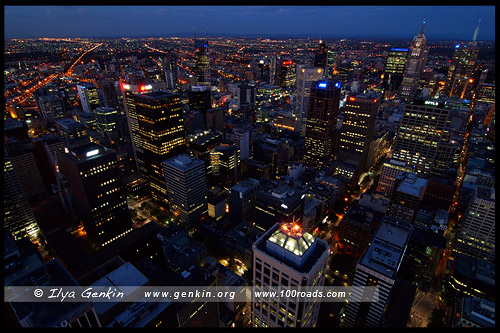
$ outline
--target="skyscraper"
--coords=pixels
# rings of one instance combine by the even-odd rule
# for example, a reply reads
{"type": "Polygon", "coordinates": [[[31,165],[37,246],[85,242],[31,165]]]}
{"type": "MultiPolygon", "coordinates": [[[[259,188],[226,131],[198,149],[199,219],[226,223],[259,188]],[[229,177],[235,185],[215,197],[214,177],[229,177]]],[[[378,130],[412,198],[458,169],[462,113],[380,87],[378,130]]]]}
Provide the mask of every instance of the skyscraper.
{"type": "Polygon", "coordinates": [[[495,263],[495,226],[496,222],[495,215],[495,189],[482,186],[477,186],[472,195],[465,212],[460,222],[460,227],[455,245],[454,251],[476,258],[489,261],[495,263]]]}
{"type": "Polygon", "coordinates": [[[348,97],[344,106],[344,119],[340,136],[339,148],[337,152],[336,159],[346,163],[352,164],[358,168],[360,174],[370,167],[367,163],[370,145],[374,135],[375,131],[378,109],[383,99],[380,93],[370,92],[362,94],[355,94],[348,97]]]}
{"type": "Polygon", "coordinates": [[[387,197],[391,197],[394,189],[396,177],[399,173],[404,172],[411,172],[411,167],[407,166],[407,163],[403,161],[399,161],[391,158],[387,158],[384,163],[380,172],[379,180],[377,186],[376,191],[383,194],[387,197]]]}
{"type": "Polygon", "coordinates": [[[447,174],[452,163],[456,153],[459,148],[458,143],[451,140],[451,134],[449,124],[449,119],[450,109],[445,102],[431,100],[427,101],[415,100],[413,104],[406,104],[401,122],[393,148],[392,158],[405,162],[412,168],[414,172],[427,174],[442,175],[447,174]]]}
{"type": "Polygon", "coordinates": [[[4,222],[3,226],[5,231],[9,233],[16,239],[24,237],[28,237],[33,241],[37,239],[40,230],[25,193],[24,192],[18,177],[5,147],[4,148],[4,222]]]}
{"type": "Polygon", "coordinates": [[[179,220],[180,224],[184,226],[188,230],[197,227],[202,217],[207,211],[207,190],[205,166],[203,161],[197,159],[186,154],[181,154],[164,161],[163,164],[168,201],[170,210],[179,220]]]}
{"type": "Polygon", "coordinates": [[[353,282],[353,286],[357,287],[370,286],[379,287],[378,302],[362,302],[359,293],[352,293],[347,304],[344,320],[342,324],[343,327],[377,327],[381,325],[382,317],[396,279],[400,265],[403,259],[412,230],[412,226],[400,222],[390,217],[385,216],[373,237],[369,246],[357,264],[353,282]]]}
{"type": "MultiPolygon", "coordinates": [[[[306,232],[297,224],[290,223],[276,224],[268,230],[252,245],[253,255],[253,278],[257,290],[271,286],[298,287],[323,287],[330,250],[328,243],[321,239],[317,238],[306,232]]],[[[252,301],[252,327],[315,327],[318,318],[320,302],[318,299],[311,301],[307,300],[295,302],[286,298],[271,299],[263,298],[252,301]]]]}
{"type": "Polygon", "coordinates": [[[389,50],[388,55],[384,69],[384,73],[383,84],[384,91],[391,92],[397,92],[402,82],[409,48],[393,48],[389,50]]]}
{"type": "Polygon", "coordinates": [[[319,48],[316,50],[314,60],[314,67],[318,67],[322,69],[324,74],[325,72],[327,67],[328,61],[328,50],[325,42],[326,41],[320,40],[319,44],[319,48]]]}
{"type": "Polygon", "coordinates": [[[196,81],[198,85],[202,85],[211,86],[211,74],[209,54],[208,47],[208,40],[198,41],[195,38],[195,46],[196,68],[196,81]]]}
{"type": "Polygon", "coordinates": [[[77,85],[77,89],[79,98],[80,98],[80,102],[84,112],[90,113],[96,108],[100,106],[98,91],[96,86],[92,84],[85,83],[77,85]]]}
{"type": "Polygon", "coordinates": [[[307,67],[300,64],[297,66],[296,85],[296,106],[293,115],[295,123],[295,131],[299,132],[303,135],[305,135],[305,125],[307,121],[307,112],[309,104],[311,87],[312,87],[313,83],[321,79],[324,74],[324,70],[319,67],[307,67]]]}
{"type": "Polygon", "coordinates": [[[295,86],[296,82],[296,63],[292,60],[281,61],[281,65],[279,73],[279,83],[282,88],[287,90],[290,89],[295,86]]]}
{"type": "Polygon", "coordinates": [[[469,94],[473,87],[474,79],[472,78],[475,68],[479,51],[479,47],[476,41],[477,34],[479,29],[479,22],[473,37],[473,40],[466,45],[460,43],[456,45],[452,60],[447,74],[447,90],[449,91],[449,95],[453,95],[462,98],[469,98],[469,94]]]}
{"type": "Polygon", "coordinates": [[[126,113],[130,137],[134,151],[134,155],[138,172],[144,175],[147,173],[146,166],[144,159],[144,154],[141,137],[139,133],[139,127],[135,103],[133,98],[135,95],[147,93],[160,90],[165,90],[165,82],[149,82],[147,83],[143,80],[133,80],[135,81],[121,83],[121,88],[125,112],[126,113]]]}
{"type": "Polygon", "coordinates": [[[308,110],[308,116],[306,124],[305,139],[305,151],[303,161],[306,165],[319,168],[331,158],[333,153],[334,132],[336,127],[337,118],[339,110],[340,96],[340,82],[336,82],[332,80],[319,80],[312,85],[308,110]]]}
{"type": "Polygon", "coordinates": [[[132,231],[132,224],[129,213],[124,189],[119,176],[119,171],[116,153],[100,145],[91,143],[84,146],[73,148],[62,157],[62,165],[65,171],[65,175],[70,185],[70,191],[76,205],[78,215],[82,220],[88,238],[92,240],[97,247],[103,247],[132,231]]]}
{"type": "Polygon", "coordinates": [[[137,94],[133,96],[139,128],[138,133],[141,141],[146,173],[152,192],[152,198],[162,204],[167,205],[167,191],[165,185],[165,177],[162,164],[164,160],[186,152],[186,144],[184,124],[180,95],[175,93],[160,91],[143,94],[137,94]]]}
{"type": "Polygon", "coordinates": [[[418,83],[426,61],[428,52],[427,45],[427,37],[424,35],[425,21],[422,25],[421,31],[414,38],[409,49],[403,80],[401,86],[401,90],[400,94],[403,101],[412,102],[417,93],[418,83]]]}

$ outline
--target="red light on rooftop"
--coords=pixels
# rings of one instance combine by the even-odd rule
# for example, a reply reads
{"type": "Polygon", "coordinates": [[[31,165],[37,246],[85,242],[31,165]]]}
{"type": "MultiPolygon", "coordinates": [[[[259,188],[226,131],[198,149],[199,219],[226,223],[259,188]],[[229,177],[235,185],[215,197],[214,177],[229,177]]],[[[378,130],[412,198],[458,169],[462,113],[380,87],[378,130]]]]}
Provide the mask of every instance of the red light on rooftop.
{"type": "Polygon", "coordinates": [[[141,91],[145,91],[146,89],[147,88],[143,85],[141,85],[140,88],[141,91]]]}
{"type": "Polygon", "coordinates": [[[284,60],[283,65],[291,65],[292,63],[291,59],[290,61],[285,61],[284,60]]]}
{"type": "Polygon", "coordinates": [[[349,101],[355,101],[355,97],[349,97],[349,101]]]}
{"type": "Polygon", "coordinates": [[[377,103],[377,100],[375,99],[374,98],[373,103],[377,103]]]}

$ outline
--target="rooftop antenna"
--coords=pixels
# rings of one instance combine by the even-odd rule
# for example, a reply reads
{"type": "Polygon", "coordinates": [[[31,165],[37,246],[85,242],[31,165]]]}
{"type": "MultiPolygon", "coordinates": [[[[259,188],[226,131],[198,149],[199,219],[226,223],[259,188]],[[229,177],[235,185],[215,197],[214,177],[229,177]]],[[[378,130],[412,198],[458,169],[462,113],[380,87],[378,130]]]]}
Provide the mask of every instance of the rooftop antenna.
{"type": "Polygon", "coordinates": [[[481,20],[479,20],[478,24],[474,32],[472,41],[475,42],[476,42],[476,40],[478,33],[481,20]]]}
{"type": "Polygon", "coordinates": [[[425,20],[424,18],[421,29],[420,34],[423,35],[425,30],[425,20]]]}

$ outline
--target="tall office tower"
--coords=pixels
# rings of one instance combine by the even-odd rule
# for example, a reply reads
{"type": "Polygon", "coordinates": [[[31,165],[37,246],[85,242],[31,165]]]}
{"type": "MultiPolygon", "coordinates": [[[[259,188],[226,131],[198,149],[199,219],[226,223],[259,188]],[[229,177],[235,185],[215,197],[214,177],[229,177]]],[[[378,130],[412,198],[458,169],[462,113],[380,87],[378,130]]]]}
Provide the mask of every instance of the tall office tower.
{"type": "Polygon", "coordinates": [[[307,165],[313,167],[320,168],[331,158],[333,153],[334,135],[339,109],[341,84],[332,80],[319,80],[312,85],[308,110],[305,135],[305,150],[303,162],[307,165]]]}
{"type": "Polygon", "coordinates": [[[117,239],[126,235],[133,229],[126,199],[126,195],[119,177],[120,172],[118,166],[116,153],[100,145],[89,143],[91,144],[70,149],[68,153],[63,156],[61,163],[65,171],[65,175],[70,185],[70,191],[75,202],[76,212],[81,218],[88,238],[94,242],[97,247],[105,247],[117,239]]]}
{"type": "Polygon", "coordinates": [[[39,113],[44,119],[46,119],[49,124],[52,124],[56,119],[60,119],[64,117],[65,108],[63,99],[57,94],[50,94],[52,95],[38,96],[35,95],[35,99],[39,113]]]}
{"type": "Polygon", "coordinates": [[[327,52],[327,63],[326,72],[325,70],[324,76],[329,78],[333,78],[335,69],[335,53],[333,49],[329,49],[327,52]]]}
{"type": "Polygon", "coordinates": [[[307,119],[307,112],[309,104],[311,87],[316,81],[321,80],[324,75],[324,71],[323,68],[317,67],[307,67],[304,65],[300,64],[297,66],[296,85],[296,106],[293,115],[295,123],[294,131],[302,133],[300,134],[305,135],[305,130],[307,119]]]}
{"type": "Polygon", "coordinates": [[[16,239],[24,237],[29,237],[30,240],[35,241],[40,233],[40,230],[25,193],[6,149],[4,145],[4,222],[3,226],[5,231],[10,233],[16,239]]]}
{"type": "Polygon", "coordinates": [[[117,108],[107,107],[99,107],[94,110],[94,114],[96,115],[96,119],[97,129],[103,132],[111,138],[117,138],[116,133],[118,133],[118,128],[119,116],[117,108]],[[115,132],[115,135],[111,134],[115,132]]]}
{"type": "Polygon", "coordinates": [[[270,79],[269,81],[270,85],[274,85],[278,86],[280,85],[279,74],[280,70],[281,58],[279,55],[274,55],[271,57],[270,64],[270,79]]]}
{"type": "Polygon", "coordinates": [[[78,84],[77,87],[78,94],[83,111],[87,113],[91,113],[94,109],[100,106],[98,91],[96,86],[92,84],[85,83],[83,84],[78,84]]]}
{"type": "Polygon", "coordinates": [[[319,44],[319,48],[316,50],[314,60],[314,67],[318,67],[322,69],[324,74],[325,73],[327,69],[328,59],[328,49],[325,42],[326,41],[320,40],[319,44]]]}
{"type": "Polygon", "coordinates": [[[209,53],[208,48],[208,40],[199,41],[195,40],[195,44],[196,72],[196,81],[198,85],[202,85],[211,86],[211,74],[210,61],[208,53],[209,53]]]}
{"type": "Polygon", "coordinates": [[[375,132],[378,109],[383,99],[381,93],[370,92],[366,92],[368,93],[352,95],[348,97],[344,105],[344,118],[339,141],[339,147],[335,159],[355,166],[359,170],[358,174],[361,174],[371,166],[367,165],[370,146],[375,132]]]}
{"type": "Polygon", "coordinates": [[[399,173],[404,172],[411,172],[412,168],[408,166],[406,162],[390,158],[387,158],[384,163],[380,172],[379,180],[377,186],[376,191],[384,195],[389,198],[392,197],[393,192],[395,184],[396,177],[399,173]]]}
{"type": "Polygon", "coordinates": [[[166,85],[166,89],[172,91],[176,91],[179,87],[177,57],[171,53],[162,59],[161,63],[166,85]]]}
{"type": "Polygon", "coordinates": [[[292,60],[282,61],[279,73],[279,83],[282,88],[287,90],[290,89],[295,86],[296,82],[296,63],[292,60]]]}
{"type": "Polygon", "coordinates": [[[181,154],[164,161],[163,165],[169,205],[170,211],[178,218],[181,225],[188,230],[196,228],[200,220],[207,211],[207,189],[205,167],[204,162],[186,154],[181,154]]]}
{"type": "Polygon", "coordinates": [[[236,184],[238,179],[240,159],[240,152],[238,146],[220,145],[210,151],[210,164],[208,167],[207,177],[211,184],[222,186],[227,189],[236,184]]]}
{"type": "Polygon", "coordinates": [[[146,166],[144,159],[144,154],[141,137],[139,133],[139,127],[134,98],[135,95],[147,93],[160,90],[165,90],[165,82],[146,82],[143,80],[137,80],[132,82],[125,82],[121,83],[121,88],[123,99],[124,108],[126,113],[130,137],[134,151],[134,155],[138,172],[144,175],[147,173],[146,166]]]}
{"type": "Polygon", "coordinates": [[[413,227],[407,224],[401,223],[394,219],[386,216],[381,222],[369,246],[357,264],[353,282],[354,287],[372,286],[379,287],[378,302],[362,302],[360,293],[352,293],[347,304],[344,320],[341,327],[376,327],[381,326],[381,320],[399,270],[413,227]]]}
{"type": "Polygon", "coordinates": [[[468,204],[465,212],[461,220],[458,234],[454,250],[459,253],[467,255],[475,258],[482,259],[495,263],[495,191],[494,187],[477,186],[468,204]]]}
{"type": "Polygon", "coordinates": [[[165,177],[162,164],[164,160],[186,152],[186,142],[182,107],[180,94],[162,91],[158,91],[145,94],[139,94],[132,96],[135,104],[139,128],[138,132],[142,144],[143,156],[145,164],[145,176],[148,178],[152,193],[152,198],[162,204],[167,205],[167,191],[165,185],[165,177]]]}
{"type": "Polygon", "coordinates": [[[230,219],[233,223],[238,224],[245,221],[246,222],[253,223],[255,218],[256,195],[260,184],[258,180],[252,178],[248,178],[243,181],[233,186],[229,191],[229,213],[230,219]]]}
{"type": "Polygon", "coordinates": [[[433,101],[421,101],[415,100],[414,104],[407,104],[405,108],[396,139],[394,144],[392,158],[406,162],[407,166],[411,167],[413,172],[437,175],[439,176],[447,174],[459,147],[457,142],[451,140],[451,134],[449,124],[449,118],[450,110],[443,102],[433,101]]]}
{"type": "Polygon", "coordinates": [[[387,213],[387,215],[393,217],[399,221],[411,224],[413,223],[423,200],[428,184],[428,180],[423,178],[417,177],[415,173],[402,172],[397,175],[395,181],[395,185],[387,213]]]}
{"type": "Polygon", "coordinates": [[[476,39],[479,27],[479,22],[473,37],[473,40],[466,45],[460,44],[462,43],[456,45],[452,60],[447,74],[447,90],[449,91],[449,95],[459,96],[461,98],[469,98],[469,95],[475,85],[474,79],[472,78],[475,68],[479,51],[479,47],[477,44],[476,39]]]}
{"type": "MultiPolygon", "coordinates": [[[[280,286],[292,288],[301,287],[315,287],[319,289],[324,286],[325,275],[330,251],[328,243],[321,239],[317,238],[306,232],[297,224],[288,223],[280,224],[276,223],[259,238],[252,246],[253,256],[253,278],[256,288],[264,290],[271,286],[280,286]]],[[[267,298],[258,299],[252,303],[252,327],[316,327],[320,304],[320,300],[299,300],[295,302],[286,298],[279,298],[275,299],[267,298]]]]}
{"type": "Polygon", "coordinates": [[[414,38],[409,49],[405,69],[403,80],[400,89],[400,95],[403,100],[407,102],[412,102],[417,93],[418,83],[426,61],[428,52],[427,45],[427,39],[425,35],[424,36],[425,21],[422,25],[421,31],[414,38]]]}
{"type": "Polygon", "coordinates": [[[397,92],[402,82],[409,48],[393,48],[389,50],[384,69],[384,76],[382,85],[385,92],[397,92]]]}

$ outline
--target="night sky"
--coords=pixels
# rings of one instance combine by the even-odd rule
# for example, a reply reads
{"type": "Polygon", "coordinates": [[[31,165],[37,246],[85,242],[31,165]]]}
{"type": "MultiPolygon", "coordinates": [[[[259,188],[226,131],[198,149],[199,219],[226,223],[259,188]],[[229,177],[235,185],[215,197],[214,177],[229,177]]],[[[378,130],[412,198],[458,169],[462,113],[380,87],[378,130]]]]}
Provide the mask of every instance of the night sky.
{"type": "Polygon", "coordinates": [[[297,37],[327,38],[410,39],[419,32],[423,21],[426,22],[425,34],[429,40],[471,40],[477,24],[481,20],[479,32],[476,40],[495,40],[495,6],[4,6],[5,23],[4,38],[52,37],[143,37],[176,36],[187,37],[192,36],[195,29],[197,36],[207,36],[207,29],[209,36],[297,37]]]}

